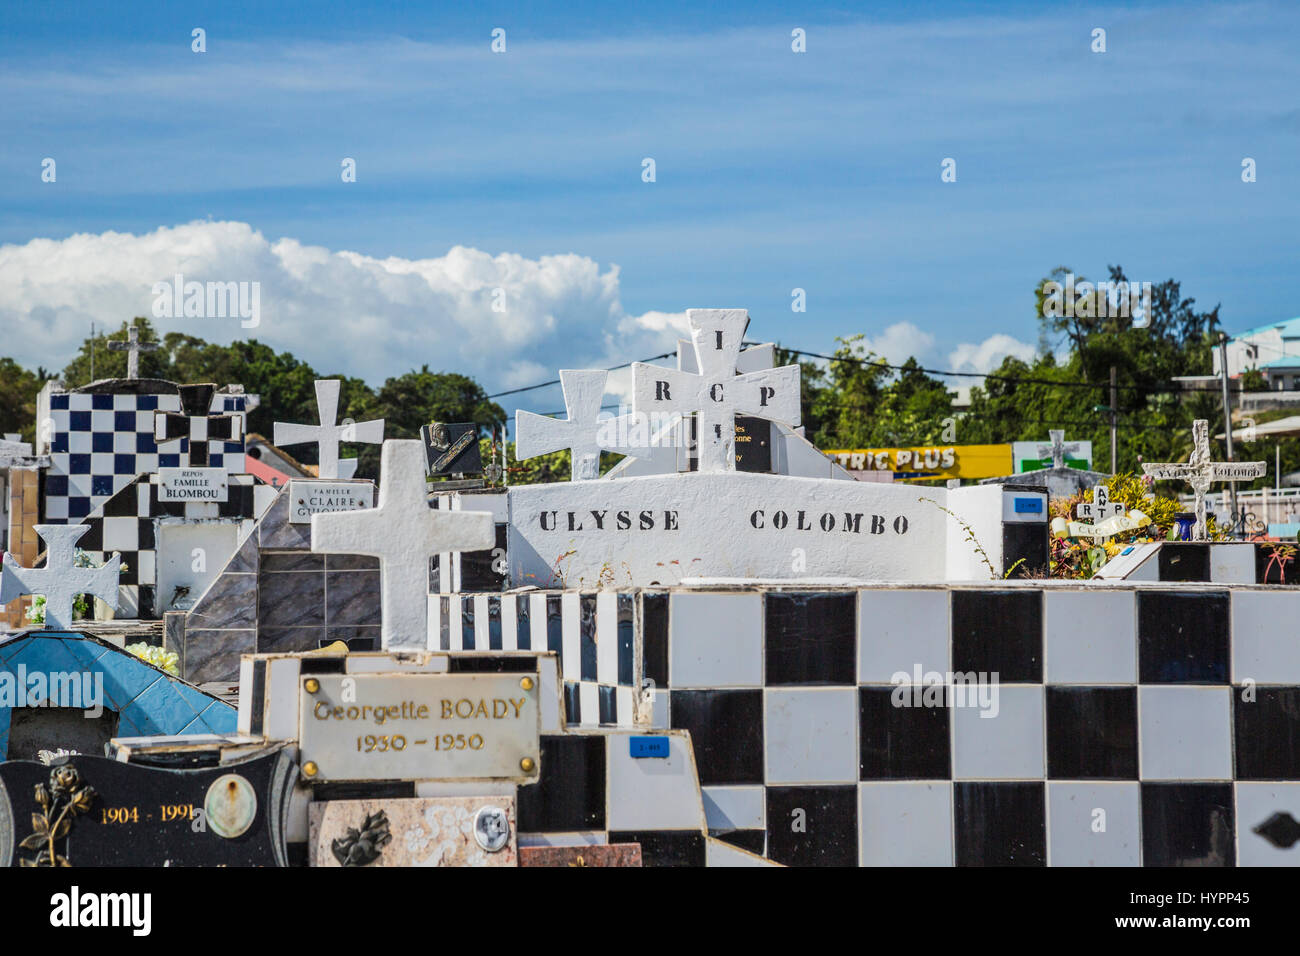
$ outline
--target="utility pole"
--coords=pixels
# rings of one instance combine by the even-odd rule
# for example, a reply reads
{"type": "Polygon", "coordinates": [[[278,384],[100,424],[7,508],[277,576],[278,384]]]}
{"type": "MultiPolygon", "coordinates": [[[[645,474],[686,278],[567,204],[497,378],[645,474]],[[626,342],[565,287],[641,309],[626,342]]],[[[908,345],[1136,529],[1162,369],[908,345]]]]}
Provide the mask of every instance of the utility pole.
{"type": "Polygon", "coordinates": [[[1117,408],[1118,404],[1117,393],[1117,366],[1110,365],[1110,387],[1109,392],[1110,416],[1111,475],[1118,473],[1117,446],[1117,408]]]}
{"type": "MultiPolygon", "coordinates": [[[[1228,383],[1227,354],[1226,347],[1228,338],[1226,334],[1221,333],[1220,346],[1221,376],[1225,429],[1226,461],[1232,461],[1234,456],[1229,387],[1228,383]]],[[[1235,483],[1230,483],[1233,515],[1235,520],[1239,520],[1239,513],[1236,487],[1235,483]]]]}

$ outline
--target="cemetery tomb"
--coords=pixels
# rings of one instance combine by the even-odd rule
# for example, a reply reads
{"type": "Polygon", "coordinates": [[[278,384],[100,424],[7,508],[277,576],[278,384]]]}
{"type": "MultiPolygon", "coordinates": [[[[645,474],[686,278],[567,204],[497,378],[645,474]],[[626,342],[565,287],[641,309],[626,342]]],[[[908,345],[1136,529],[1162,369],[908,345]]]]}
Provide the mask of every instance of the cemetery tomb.
{"type": "Polygon", "coordinates": [[[318,451],[317,477],[326,480],[347,479],[354,476],[357,463],[355,459],[339,459],[339,442],[381,443],[383,439],[384,421],[378,420],[356,423],[336,424],[340,385],[339,380],[316,380],[315,388],[320,424],[314,425],[274,423],[274,443],[281,446],[308,443],[315,443],[318,451]]]}
{"type": "MultiPolygon", "coordinates": [[[[50,425],[37,431],[36,453],[50,456],[44,491],[44,520],[53,523],[77,522],[88,516],[139,476],[190,464],[191,452],[188,430],[161,449],[155,433],[155,413],[181,413],[181,398],[175,383],[144,379],[103,381],[69,392],[55,382],[46,383],[37,400],[37,419],[50,425]]],[[[238,434],[222,439],[216,431],[206,439],[194,441],[194,456],[206,451],[206,467],[221,469],[232,475],[244,473],[243,446],[238,434]]],[[[213,416],[239,415],[256,405],[256,397],[231,388],[210,393],[205,411],[213,416]]]]}

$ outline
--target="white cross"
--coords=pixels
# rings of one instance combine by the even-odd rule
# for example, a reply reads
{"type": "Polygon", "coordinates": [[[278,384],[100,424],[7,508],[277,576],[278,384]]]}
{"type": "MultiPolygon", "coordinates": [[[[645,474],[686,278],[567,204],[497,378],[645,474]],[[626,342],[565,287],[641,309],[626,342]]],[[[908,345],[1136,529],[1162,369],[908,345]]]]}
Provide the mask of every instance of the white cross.
{"type": "Polygon", "coordinates": [[[633,412],[638,415],[655,412],[698,413],[699,471],[704,472],[735,471],[735,414],[747,414],[797,427],[800,420],[800,368],[795,365],[736,374],[743,336],[749,322],[746,309],[711,310],[687,310],[699,374],[640,363],[633,363],[633,412]]]}
{"type": "Polygon", "coordinates": [[[157,351],[161,346],[156,342],[143,342],[139,340],[139,334],[137,326],[131,326],[128,330],[128,339],[124,341],[110,340],[107,344],[109,351],[127,351],[127,379],[132,380],[139,378],[139,353],[157,351]]]}
{"type": "Polygon", "coordinates": [[[608,373],[602,370],[560,370],[567,419],[560,420],[517,409],[515,457],[520,461],[567,448],[571,455],[571,481],[599,478],[600,452],[606,450],[641,458],[650,457],[649,436],[644,447],[629,439],[636,433],[634,414],[600,420],[601,402],[604,394],[608,373]]]}
{"type": "Polygon", "coordinates": [[[1078,442],[1064,443],[1064,430],[1049,430],[1050,445],[1041,443],[1037,446],[1037,452],[1040,457],[1050,453],[1052,460],[1052,469],[1060,469],[1066,467],[1065,460],[1066,453],[1079,451],[1080,447],[1078,442]]]}
{"type": "Polygon", "coordinates": [[[313,552],[369,555],[380,559],[382,614],[382,640],[384,648],[426,647],[428,631],[429,557],[444,552],[473,551],[494,548],[496,539],[494,519],[490,512],[433,510],[429,507],[425,477],[425,457],[421,440],[388,440],[383,443],[378,504],[373,510],[314,514],[311,520],[313,552]]]}
{"type": "Polygon", "coordinates": [[[349,475],[340,475],[339,442],[383,443],[384,419],[341,425],[335,424],[341,383],[335,379],[315,381],[319,425],[274,423],[273,443],[283,446],[313,442],[318,444],[319,454],[318,478],[335,479],[351,476],[355,471],[355,459],[345,460],[351,462],[349,475]]]}
{"type": "Polygon", "coordinates": [[[1094,487],[1092,503],[1085,502],[1078,505],[1077,511],[1080,518],[1090,519],[1093,524],[1098,524],[1112,517],[1124,514],[1126,510],[1125,506],[1120,502],[1110,503],[1107,486],[1099,484],[1094,487]]]}
{"type": "Polygon", "coordinates": [[[1182,480],[1191,485],[1195,499],[1196,523],[1193,532],[1193,540],[1208,540],[1208,528],[1206,520],[1205,498],[1213,481],[1230,481],[1251,480],[1267,473],[1267,462],[1215,462],[1211,460],[1207,420],[1195,420],[1193,426],[1194,447],[1187,463],[1143,463],[1144,472],[1155,480],[1182,480]]]}
{"type": "Polygon", "coordinates": [[[116,609],[118,601],[120,555],[116,554],[101,568],[74,567],[76,543],[90,528],[86,525],[46,525],[34,525],[36,533],[46,542],[46,560],[44,569],[25,568],[18,564],[11,553],[5,553],[0,571],[0,605],[25,594],[42,594],[45,598],[45,628],[63,630],[72,627],[74,601],[78,594],[89,594],[98,597],[116,609]]]}

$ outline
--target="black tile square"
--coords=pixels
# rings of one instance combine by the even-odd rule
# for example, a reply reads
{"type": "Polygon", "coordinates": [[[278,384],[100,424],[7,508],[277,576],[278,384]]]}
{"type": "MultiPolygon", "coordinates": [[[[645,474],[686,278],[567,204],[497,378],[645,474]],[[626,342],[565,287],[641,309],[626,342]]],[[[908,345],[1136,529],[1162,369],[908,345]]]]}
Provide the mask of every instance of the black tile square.
{"type": "Polygon", "coordinates": [[[668,676],[669,638],[668,629],[670,596],[665,593],[642,593],[642,618],[645,678],[659,688],[668,688],[668,676]]]}
{"type": "Polygon", "coordinates": [[[962,782],[954,784],[955,836],[956,862],[958,866],[1044,866],[1046,862],[1045,783],[1036,782],[962,782]]]}
{"type": "Polygon", "coordinates": [[[541,735],[540,776],[536,785],[518,787],[519,831],[523,833],[563,832],[605,829],[606,754],[606,738],[598,735],[541,735]]]}
{"type": "Polygon", "coordinates": [[[1141,683],[1226,683],[1228,678],[1229,640],[1229,597],[1227,591],[1139,591],[1138,599],[1139,679],[1141,683]]]}
{"type": "Polygon", "coordinates": [[[766,684],[771,685],[804,684],[856,684],[856,593],[819,593],[773,592],[765,595],[766,684]]]}
{"type": "Polygon", "coordinates": [[[1165,542],[1158,552],[1159,580],[1177,582],[1207,582],[1211,580],[1210,569],[1210,545],[1206,543],[1176,542],[1165,542]]]}
{"type": "Polygon", "coordinates": [[[671,727],[689,730],[701,785],[763,784],[764,747],[762,690],[672,690],[670,702],[671,727]]]}
{"type": "Polygon", "coordinates": [[[1231,866],[1235,863],[1233,795],[1230,783],[1142,783],[1143,866],[1231,866]]]}
{"type": "Polygon", "coordinates": [[[1001,682],[1040,682],[1042,678],[1043,641],[1042,592],[1037,590],[954,590],[951,595],[952,661],[954,671],[996,674],[1001,682]]]}
{"type": "Polygon", "coordinates": [[[1120,687],[1068,687],[1050,686],[1046,688],[1048,777],[1055,779],[1101,779],[1136,780],[1138,776],[1137,688],[1132,686],[1120,687]]]}
{"type": "Polygon", "coordinates": [[[766,831],[759,829],[738,829],[734,830],[711,830],[710,835],[722,841],[760,856],[765,855],[766,831]]]}
{"type": "Polygon", "coordinates": [[[899,687],[863,687],[859,689],[860,735],[860,779],[951,779],[950,728],[947,688],[941,686],[933,687],[903,685],[899,687]]]}
{"type": "Polygon", "coordinates": [[[1003,524],[1003,569],[1009,571],[1010,578],[1025,578],[1037,573],[1045,573],[1049,566],[1049,538],[1047,524],[1038,522],[1014,522],[1003,524]]]}
{"type": "Polygon", "coordinates": [[[635,843],[641,844],[642,865],[646,867],[702,867],[706,865],[706,847],[704,835],[699,831],[609,831],[610,844],[635,843]]]}
{"type": "Polygon", "coordinates": [[[1288,545],[1284,542],[1256,543],[1255,550],[1256,584],[1300,584],[1300,555],[1295,554],[1287,555],[1278,549],[1288,545]]]}
{"type": "Polygon", "coordinates": [[[815,786],[811,787],[768,787],[766,791],[767,858],[788,866],[856,866],[858,861],[857,804],[857,788],[853,786],[815,786]]]}
{"type": "Polygon", "coordinates": [[[1242,700],[1243,690],[1235,687],[1233,693],[1236,779],[1244,780],[1300,780],[1300,687],[1255,687],[1253,701],[1242,700]]]}

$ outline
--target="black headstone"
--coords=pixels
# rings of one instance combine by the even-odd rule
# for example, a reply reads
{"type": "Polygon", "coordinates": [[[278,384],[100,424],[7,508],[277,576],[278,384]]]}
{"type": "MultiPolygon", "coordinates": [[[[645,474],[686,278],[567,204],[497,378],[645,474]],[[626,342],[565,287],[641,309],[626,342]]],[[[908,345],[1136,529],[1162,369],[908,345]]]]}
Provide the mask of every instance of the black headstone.
{"type": "Polygon", "coordinates": [[[478,441],[478,427],[472,423],[447,424],[434,422],[421,428],[421,436],[424,446],[429,473],[435,476],[458,474],[470,476],[482,475],[483,470],[478,441]]]}
{"type": "Polygon", "coordinates": [[[278,748],[220,766],[197,767],[203,754],[177,752],[176,761],[190,766],[169,768],[83,755],[64,757],[49,766],[29,761],[0,762],[0,866],[50,865],[51,829],[55,854],[73,866],[288,866],[285,825],[297,767],[283,748],[278,748]],[[236,833],[230,828],[225,807],[237,799],[248,805],[250,795],[256,803],[246,830],[236,833]]]}

